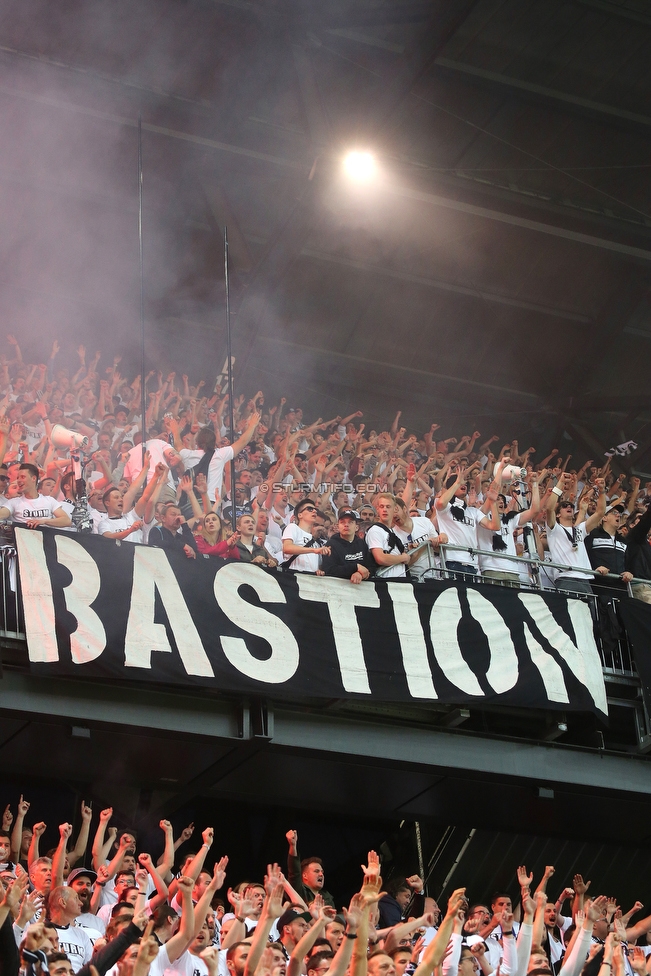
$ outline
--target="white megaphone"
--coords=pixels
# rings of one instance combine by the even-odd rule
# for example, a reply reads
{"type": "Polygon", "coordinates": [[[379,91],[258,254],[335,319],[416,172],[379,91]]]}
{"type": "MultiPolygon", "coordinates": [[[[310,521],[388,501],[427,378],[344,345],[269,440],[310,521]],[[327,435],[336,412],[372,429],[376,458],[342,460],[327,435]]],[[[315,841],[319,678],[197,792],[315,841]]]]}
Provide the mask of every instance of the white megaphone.
{"type": "Polygon", "coordinates": [[[55,424],[52,429],[51,434],[51,441],[55,448],[62,449],[79,450],[86,447],[89,441],[87,436],[77,432],[72,431],[59,424],[55,424]]]}
{"type": "Polygon", "coordinates": [[[519,466],[508,463],[504,465],[504,462],[496,462],[494,469],[494,477],[496,478],[501,475],[503,482],[513,481],[514,480],[521,481],[526,480],[527,474],[526,469],[519,466]]]}

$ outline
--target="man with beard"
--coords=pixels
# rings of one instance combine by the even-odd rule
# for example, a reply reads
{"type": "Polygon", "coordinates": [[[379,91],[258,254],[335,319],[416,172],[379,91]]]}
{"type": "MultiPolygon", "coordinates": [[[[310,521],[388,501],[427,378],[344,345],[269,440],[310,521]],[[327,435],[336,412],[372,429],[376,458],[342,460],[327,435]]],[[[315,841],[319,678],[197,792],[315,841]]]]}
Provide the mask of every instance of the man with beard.
{"type": "MultiPolygon", "coordinates": [[[[67,881],[69,887],[77,893],[81,906],[81,912],[75,920],[75,925],[80,926],[85,929],[93,945],[97,939],[104,936],[106,928],[104,921],[98,918],[91,905],[93,892],[93,885],[98,879],[98,875],[92,870],[85,868],[77,868],[70,872],[67,881]]],[[[102,865],[100,881],[108,879],[108,871],[102,865]]],[[[100,886],[98,885],[95,901],[99,903],[99,896],[100,886]]]]}

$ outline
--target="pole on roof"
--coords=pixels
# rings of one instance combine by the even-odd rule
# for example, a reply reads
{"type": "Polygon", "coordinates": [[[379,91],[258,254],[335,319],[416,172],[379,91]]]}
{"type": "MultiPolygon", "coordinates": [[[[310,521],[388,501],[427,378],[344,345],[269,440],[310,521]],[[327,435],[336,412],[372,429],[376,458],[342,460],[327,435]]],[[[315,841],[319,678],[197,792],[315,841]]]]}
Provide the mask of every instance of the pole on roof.
{"type": "MultiPolygon", "coordinates": [[[[228,388],[230,437],[232,445],[235,439],[234,424],[234,408],[231,329],[230,303],[229,253],[227,225],[224,229],[224,263],[225,285],[225,300],[227,343],[227,370],[228,388]]],[[[233,457],[230,462],[231,508],[231,515],[232,531],[236,531],[237,520],[235,494],[235,466],[233,457]]]]}
{"type": "Polygon", "coordinates": [[[140,296],[140,329],[141,351],[141,410],[142,464],[144,468],[146,444],[146,416],[145,333],[144,294],[143,232],[143,176],[142,153],[142,120],[140,114],[138,120],[138,224],[139,258],[140,296]]]}

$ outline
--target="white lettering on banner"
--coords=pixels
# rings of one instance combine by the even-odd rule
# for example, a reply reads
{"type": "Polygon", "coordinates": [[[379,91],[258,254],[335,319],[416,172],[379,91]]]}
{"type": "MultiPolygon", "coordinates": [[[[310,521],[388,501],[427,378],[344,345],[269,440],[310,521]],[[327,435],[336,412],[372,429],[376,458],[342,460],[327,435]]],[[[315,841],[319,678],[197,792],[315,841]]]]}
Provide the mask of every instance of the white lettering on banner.
{"type": "Polygon", "coordinates": [[[349,581],[330,577],[320,578],[298,573],[296,577],[301,598],[309,601],[327,603],[344,690],[350,693],[370,694],[371,693],[355,607],[375,609],[380,608],[380,601],[373,587],[352,586],[349,581]]]}
{"type": "Polygon", "coordinates": [[[291,631],[277,616],[249,603],[240,596],[239,588],[246,584],[252,587],[262,602],[284,604],[286,600],[280,585],[272,576],[262,572],[256,565],[231,563],[218,570],[214,582],[214,593],[220,608],[233,623],[250,634],[263,638],[271,647],[272,653],[268,659],[262,660],[253,656],[248,649],[244,639],[225,636],[220,637],[225,656],[234,667],[249,678],[270,683],[279,684],[290,680],[298,669],[299,661],[299,647],[291,631]]]}
{"type": "Polygon", "coordinates": [[[55,615],[51,580],[45,557],[42,532],[17,527],[15,531],[23,602],[24,607],[29,609],[25,613],[25,624],[28,648],[29,660],[35,663],[53,663],[59,661],[58,647],[55,628],[55,615]]]}
{"type": "Polygon", "coordinates": [[[480,626],[486,636],[490,652],[490,665],[486,675],[487,682],[497,694],[505,693],[517,684],[519,673],[518,660],[510,631],[504,620],[492,603],[476,590],[470,588],[467,592],[471,615],[480,626]]]}
{"type": "Polygon", "coordinates": [[[442,592],[432,607],[430,618],[430,634],[437,661],[449,681],[460,690],[467,694],[482,697],[484,693],[475,675],[463,657],[459,643],[457,633],[462,614],[457,588],[451,587],[442,592]]]}
{"type": "Polygon", "coordinates": [[[533,635],[526,621],[524,627],[528,648],[532,662],[539,671],[549,700],[562,703],[569,703],[569,699],[562,670],[550,654],[546,652],[533,635]]]}
{"type": "Polygon", "coordinates": [[[599,657],[594,638],[592,619],[588,605],[577,599],[567,599],[567,607],[577,640],[577,646],[554,618],[541,595],[529,593],[520,593],[519,598],[525,606],[543,635],[566,662],[579,682],[584,685],[592,696],[595,706],[603,713],[608,713],[604,680],[599,657]]]}
{"type": "Polygon", "coordinates": [[[165,626],[154,622],[155,594],[157,588],[186,673],[195,676],[215,677],[213,671],[171,566],[163,549],[134,546],[133,569],[133,582],[125,642],[125,666],[151,669],[151,651],[172,652],[165,626]]]}
{"type": "Polygon", "coordinates": [[[393,608],[402,654],[404,667],[410,694],[416,698],[437,700],[438,696],[434,687],[425,640],[413,587],[404,583],[389,583],[387,588],[393,603],[393,608]]]}
{"type": "Polygon", "coordinates": [[[106,633],[101,620],[91,606],[99,594],[101,583],[101,578],[98,566],[90,554],[69,535],[57,535],[55,539],[58,561],[68,569],[72,576],[72,581],[64,589],[64,596],[67,610],[77,619],[77,629],[70,636],[70,648],[72,661],[76,664],[84,664],[97,658],[103,651],[106,645],[106,633]]]}

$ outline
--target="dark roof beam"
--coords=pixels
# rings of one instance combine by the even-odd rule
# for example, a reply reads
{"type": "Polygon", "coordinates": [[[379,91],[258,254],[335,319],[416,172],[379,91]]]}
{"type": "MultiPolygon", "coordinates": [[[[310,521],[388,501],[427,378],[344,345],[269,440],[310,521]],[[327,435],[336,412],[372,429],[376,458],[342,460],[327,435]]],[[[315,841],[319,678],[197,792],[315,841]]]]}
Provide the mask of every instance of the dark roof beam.
{"type": "Polygon", "coordinates": [[[644,115],[582,97],[568,92],[558,90],[469,64],[440,56],[433,61],[437,68],[446,72],[460,74],[475,79],[478,83],[512,91],[526,98],[564,108],[585,117],[594,118],[648,134],[651,130],[651,116],[644,115]]]}
{"type": "Polygon", "coordinates": [[[529,302],[510,296],[488,291],[476,289],[454,283],[412,274],[399,270],[374,266],[310,248],[304,248],[301,253],[302,256],[356,270],[383,278],[402,280],[435,289],[462,295],[485,301],[534,312],[544,315],[589,325],[593,321],[590,317],[571,310],[529,302]]]}

